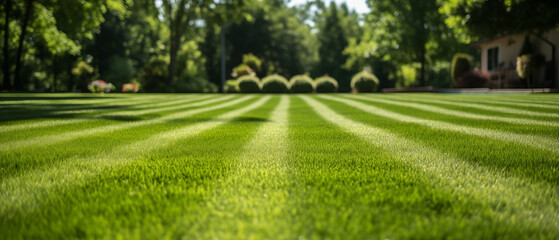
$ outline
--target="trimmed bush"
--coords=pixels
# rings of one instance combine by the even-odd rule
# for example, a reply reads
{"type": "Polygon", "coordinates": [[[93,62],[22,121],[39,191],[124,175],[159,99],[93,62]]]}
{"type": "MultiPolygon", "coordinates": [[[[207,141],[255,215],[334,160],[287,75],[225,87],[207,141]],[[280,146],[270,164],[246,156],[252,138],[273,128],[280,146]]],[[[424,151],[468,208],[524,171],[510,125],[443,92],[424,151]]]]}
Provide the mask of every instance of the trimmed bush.
{"type": "Polygon", "coordinates": [[[283,77],[279,75],[275,74],[263,78],[262,83],[262,91],[265,93],[287,93],[289,90],[289,82],[283,77]]]}
{"type": "Polygon", "coordinates": [[[338,82],[333,78],[328,76],[324,76],[316,79],[315,78],[316,90],[319,93],[333,93],[337,92],[338,88],[338,82]]]}
{"type": "Polygon", "coordinates": [[[379,80],[378,79],[374,74],[366,72],[360,72],[353,76],[351,82],[351,86],[354,91],[359,93],[372,92],[376,92],[379,84],[379,80]]]}
{"type": "Polygon", "coordinates": [[[458,85],[462,88],[481,88],[486,87],[488,83],[490,78],[490,74],[486,71],[477,70],[475,71],[470,71],[463,74],[459,79],[458,85]]]}
{"type": "Polygon", "coordinates": [[[451,77],[454,82],[455,87],[459,81],[460,82],[459,78],[472,69],[471,60],[472,62],[472,58],[469,54],[457,53],[459,54],[455,54],[452,60],[451,71],[451,77]]]}
{"type": "Polygon", "coordinates": [[[314,92],[315,88],[315,85],[313,81],[309,76],[305,75],[296,75],[291,78],[289,82],[290,82],[290,88],[293,93],[310,93],[314,92]]]}
{"type": "Polygon", "coordinates": [[[229,93],[238,93],[239,91],[238,83],[237,80],[227,80],[225,83],[225,85],[224,92],[229,93]]]}
{"type": "Polygon", "coordinates": [[[260,92],[261,87],[260,86],[260,80],[256,77],[247,75],[247,76],[240,77],[237,81],[238,81],[238,87],[240,92],[243,93],[256,93],[260,92]]]}

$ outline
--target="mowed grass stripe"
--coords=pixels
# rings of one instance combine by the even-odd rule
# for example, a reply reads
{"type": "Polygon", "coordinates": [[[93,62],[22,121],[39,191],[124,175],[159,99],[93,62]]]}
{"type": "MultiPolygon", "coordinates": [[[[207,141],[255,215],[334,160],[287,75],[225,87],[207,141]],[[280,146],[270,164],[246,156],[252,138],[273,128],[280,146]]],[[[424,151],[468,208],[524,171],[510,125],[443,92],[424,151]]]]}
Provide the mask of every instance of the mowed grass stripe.
{"type": "MultiPolygon", "coordinates": [[[[169,145],[185,138],[194,136],[200,133],[217,127],[228,122],[241,115],[257,108],[265,104],[271,97],[265,96],[247,106],[222,114],[213,119],[222,121],[207,121],[160,133],[149,137],[120,147],[107,152],[103,152],[92,157],[65,162],[61,165],[48,169],[42,169],[30,172],[24,175],[7,179],[0,184],[0,215],[13,214],[37,207],[41,202],[42,195],[55,194],[58,189],[64,188],[68,185],[76,185],[81,184],[96,175],[100,174],[106,170],[118,168],[118,167],[147,155],[151,152],[169,145]]],[[[232,102],[240,103],[252,98],[251,95],[232,102]]],[[[222,103],[221,108],[225,107],[222,103]]],[[[234,105],[233,103],[226,106],[234,105]]],[[[213,107],[214,110],[219,108],[213,107]]]]}
{"type": "Polygon", "coordinates": [[[440,179],[440,189],[446,189],[451,188],[455,191],[465,196],[470,196],[480,201],[493,205],[503,214],[499,216],[502,221],[513,223],[520,221],[525,223],[534,228],[540,228],[559,236],[559,203],[558,199],[559,193],[557,188],[546,183],[530,182],[514,177],[506,177],[488,169],[471,165],[452,156],[393,134],[385,130],[356,122],[340,115],[323,104],[307,96],[300,97],[318,114],[324,119],[380,148],[407,164],[418,168],[432,177],[440,179]]]}
{"type": "Polygon", "coordinates": [[[231,101],[217,105],[208,106],[206,105],[214,104],[231,98],[231,96],[227,96],[200,102],[194,103],[182,106],[181,108],[206,106],[207,107],[173,113],[157,118],[140,121],[108,125],[79,131],[75,131],[58,134],[37,137],[25,140],[9,142],[0,145],[0,151],[4,151],[18,149],[40,144],[43,145],[48,145],[64,141],[68,141],[76,138],[85,137],[96,134],[112,132],[123,129],[144,126],[152,124],[163,123],[171,120],[184,118],[196,114],[223,108],[234,105],[252,98],[251,96],[247,96],[231,101]]]}
{"type": "Polygon", "coordinates": [[[416,124],[439,130],[452,131],[470,135],[474,135],[506,142],[513,142],[525,145],[531,147],[543,149],[554,152],[559,152],[559,142],[551,138],[526,134],[519,134],[488,129],[464,126],[441,121],[421,119],[383,109],[356,101],[331,96],[321,95],[322,98],[340,102],[356,108],[371,114],[392,119],[403,122],[407,122],[416,124]]]}
{"type": "Polygon", "coordinates": [[[188,235],[183,237],[190,239],[226,239],[232,237],[240,239],[267,239],[282,238],[290,229],[291,223],[284,216],[289,209],[286,205],[290,197],[289,194],[286,156],[289,150],[288,135],[288,119],[289,97],[284,94],[268,119],[261,125],[250,141],[243,148],[243,154],[237,158],[232,171],[226,179],[221,180],[206,206],[204,217],[199,219],[188,235]]]}
{"type": "Polygon", "coordinates": [[[383,97],[396,100],[406,100],[412,97],[413,101],[427,103],[432,103],[444,105],[449,105],[454,106],[471,108],[484,110],[503,113],[520,115],[525,117],[528,116],[534,116],[555,118],[559,118],[559,114],[555,113],[540,112],[508,107],[495,106],[482,104],[470,103],[450,101],[446,101],[446,99],[434,98],[430,98],[425,95],[385,95],[381,96],[383,97]]]}
{"type": "Polygon", "coordinates": [[[510,106],[511,108],[527,110],[527,109],[544,112],[556,113],[559,106],[552,106],[544,104],[523,103],[513,102],[509,102],[500,99],[496,100],[489,100],[481,98],[472,97],[456,96],[451,96],[427,95],[426,98],[433,99],[442,100],[442,99],[454,102],[467,103],[490,105],[502,107],[503,106],[510,106]]]}
{"type": "MultiPolygon", "coordinates": [[[[132,108],[145,109],[143,110],[129,110],[114,112],[116,113],[104,114],[108,111],[114,111],[114,109],[94,110],[90,112],[94,115],[90,115],[86,118],[58,119],[39,121],[34,120],[34,122],[28,123],[27,122],[16,124],[12,124],[5,126],[0,126],[0,133],[2,133],[24,129],[27,130],[36,128],[49,127],[85,122],[101,118],[105,118],[115,116],[136,116],[146,114],[168,111],[192,106],[193,105],[182,105],[182,104],[206,99],[212,96],[201,96],[173,101],[168,101],[140,106],[137,105],[132,108]]],[[[67,114],[60,112],[54,112],[57,114],[67,114]]],[[[138,105],[143,103],[134,103],[138,105]]]]}
{"type": "Polygon", "coordinates": [[[478,114],[468,112],[449,109],[435,106],[410,102],[399,102],[391,100],[380,99],[373,96],[344,95],[344,96],[355,99],[365,100],[371,102],[375,102],[382,103],[399,106],[415,108],[420,110],[434,113],[444,115],[448,115],[457,117],[474,119],[481,120],[487,120],[503,122],[514,124],[534,125],[545,126],[559,126],[559,122],[555,122],[535,120],[531,119],[519,118],[514,118],[493,116],[478,114]]]}

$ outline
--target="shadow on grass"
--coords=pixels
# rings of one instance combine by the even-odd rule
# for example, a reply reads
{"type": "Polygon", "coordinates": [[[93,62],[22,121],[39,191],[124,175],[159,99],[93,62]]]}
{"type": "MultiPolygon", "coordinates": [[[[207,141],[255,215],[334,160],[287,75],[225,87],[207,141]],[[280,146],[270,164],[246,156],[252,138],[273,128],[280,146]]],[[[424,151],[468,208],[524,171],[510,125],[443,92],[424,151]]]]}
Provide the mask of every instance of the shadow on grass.
{"type": "MultiPolygon", "coordinates": [[[[35,104],[31,103],[27,104],[17,103],[12,104],[8,103],[0,105],[0,122],[10,121],[29,120],[41,118],[68,119],[78,117],[86,117],[96,111],[117,111],[130,109],[132,106],[106,105],[97,103],[85,104],[77,102],[65,104],[61,103],[45,104],[35,104]],[[80,110],[88,110],[84,111],[80,112],[80,110]]],[[[35,100],[33,96],[22,100],[35,100]]],[[[93,97],[81,97],[75,99],[95,98],[93,97]]],[[[52,98],[48,98],[47,100],[52,100],[52,98]]],[[[52,97],[56,99],[58,97],[52,97]]],[[[1,98],[7,98],[5,97],[0,97],[1,98]]]]}

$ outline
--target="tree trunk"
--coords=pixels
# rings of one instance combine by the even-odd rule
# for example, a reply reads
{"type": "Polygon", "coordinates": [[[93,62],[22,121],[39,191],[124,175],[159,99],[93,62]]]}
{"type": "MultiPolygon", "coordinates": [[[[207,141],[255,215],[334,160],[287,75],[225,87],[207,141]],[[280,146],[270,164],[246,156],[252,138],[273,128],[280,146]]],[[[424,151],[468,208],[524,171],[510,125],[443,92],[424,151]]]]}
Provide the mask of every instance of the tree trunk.
{"type": "Polygon", "coordinates": [[[73,92],[75,86],[74,79],[74,75],[72,74],[72,70],[74,62],[74,58],[72,55],[68,54],[68,62],[66,63],[67,69],[68,78],[67,87],[67,91],[69,92],[73,92]]]}
{"type": "Polygon", "coordinates": [[[419,58],[421,66],[420,70],[419,83],[420,86],[425,86],[426,83],[425,78],[425,72],[426,58],[425,53],[426,51],[425,46],[424,44],[421,50],[420,49],[419,58]]]}
{"type": "Polygon", "coordinates": [[[170,56],[168,79],[167,84],[169,85],[173,83],[176,71],[176,62],[178,51],[178,47],[180,44],[180,35],[178,39],[174,39],[177,37],[172,34],[171,35],[171,43],[170,56]]]}
{"type": "Polygon", "coordinates": [[[11,10],[11,6],[12,0],[5,0],[5,15],[4,36],[4,45],[3,49],[4,53],[3,74],[4,74],[3,87],[6,91],[12,88],[10,80],[10,75],[9,43],[9,31],[10,33],[9,24],[11,10]]]}
{"type": "Polygon", "coordinates": [[[56,55],[53,55],[52,66],[53,80],[53,84],[51,90],[52,92],[56,92],[58,80],[58,73],[57,60],[58,60],[56,55]]]}
{"type": "Polygon", "coordinates": [[[25,13],[24,18],[22,25],[22,29],[19,40],[16,61],[16,66],[14,76],[14,83],[16,90],[24,90],[24,86],[25,84],[23,79],[20,74],[21,68],[23,64],[21,59],[22,57],[24,44],[25,36],[27,32],[27,28],[29,21],[31,17],[33,6],[33,0],[27,0],[25,13]]]}

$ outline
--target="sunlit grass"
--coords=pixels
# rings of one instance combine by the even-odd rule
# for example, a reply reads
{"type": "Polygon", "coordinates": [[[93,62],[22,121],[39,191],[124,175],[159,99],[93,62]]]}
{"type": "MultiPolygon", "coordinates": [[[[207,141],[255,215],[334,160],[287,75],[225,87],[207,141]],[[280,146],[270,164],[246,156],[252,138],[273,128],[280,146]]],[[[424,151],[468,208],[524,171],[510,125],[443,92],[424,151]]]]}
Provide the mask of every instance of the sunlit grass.
{"type": "Polygon", "coordinates": [[[395,94],[387,95],[176,95],[108,94],[104,96],[73,94],[22,95],[29,98],[1,94],[0,111],[14,114],[0,123],[0,239],[32,238],[53,239],[61,238],[236,239],[483,239],[506,238],[512,239],[557,238],[559,234],[559,120],[555,95],[472,95],[395,94]],[[77,112],[73,115],[42,114],[41,111],[56,112],[58,108],[77,112]],[[494,102],[526,102],[520,106],[494,102]],[[120,106],[108,111],[104,106],[120,106]],[[542,113],[533,115],[521,114],[527,112],[542,113]],[[15,106],[27,105],[18,111],[15,106]]]}

